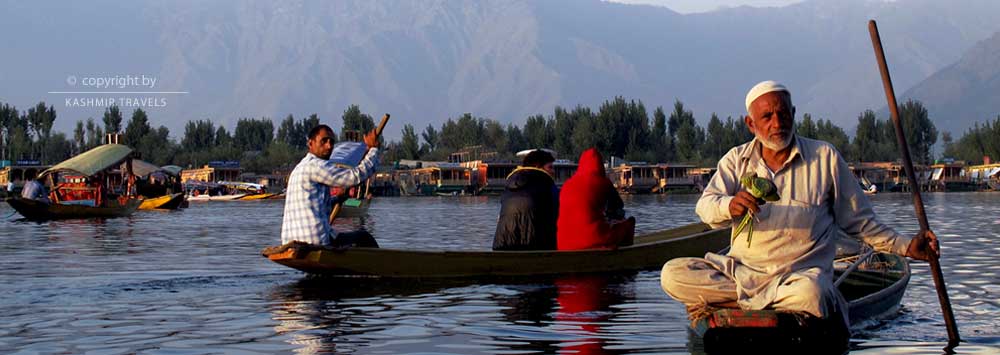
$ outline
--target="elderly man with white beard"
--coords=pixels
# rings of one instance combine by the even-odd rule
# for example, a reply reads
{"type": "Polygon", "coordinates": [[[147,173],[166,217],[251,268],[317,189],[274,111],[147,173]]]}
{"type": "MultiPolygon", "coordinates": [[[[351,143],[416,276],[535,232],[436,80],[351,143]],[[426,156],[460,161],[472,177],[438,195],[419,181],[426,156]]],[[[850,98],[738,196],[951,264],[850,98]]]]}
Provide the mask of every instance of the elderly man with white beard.
{"type": "Polygon", "coordinates": [[[667,294],[690,307],[704,304],[750,310],[769,309],[794,312],[820,318],[838,317],[847,322],[846,302],[833,284],[833,263],[836,252],[835,240],[842,230],[847,236],[860,239],[880,251],[926,260],[939,254],[937,239],[933,232],[919,233],[913,237],[901,235],[878,220],[867,197],[838,151],[830,143],[796,136],[793,131],[795,109],[788,88],[773,81],[764,81],[753,87],[747,95],[745,102],[748,114],[743,120],[755,137],[751,142],[733,148],[720,160],[716,174],[712,177],[697,204],[696,211],[702,221],[714,228],[730,227],[749,211],[754,219],[752,245],[747,232],[736,236],[727,255],[708,253],[702,258],[678,258],[665,263],[661,275],[661,286],[667,294]],[[771,180],[777,188],[779,200],[765,203],[741,187],[740,178],[749,172],[771,180]]]}

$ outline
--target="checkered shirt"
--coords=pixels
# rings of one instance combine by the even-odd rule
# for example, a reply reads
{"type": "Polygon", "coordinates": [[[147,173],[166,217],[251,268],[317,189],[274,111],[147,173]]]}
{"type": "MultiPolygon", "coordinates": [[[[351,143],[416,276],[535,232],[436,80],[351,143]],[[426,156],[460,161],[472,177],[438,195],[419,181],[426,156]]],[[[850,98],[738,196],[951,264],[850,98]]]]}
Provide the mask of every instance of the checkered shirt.
{"type": "Polygon", "coordinates": [[[281,234],[282,244],[297,241],[320,245],[330,245],[336,234],[329,222],[331,206],[330,186],[350,187],[360,183],[373,173],[378,163],[378,148],[371,148],[357,167],[345,168],[309,153],[295,167],[289,177],[286,195],[281,234]]]}

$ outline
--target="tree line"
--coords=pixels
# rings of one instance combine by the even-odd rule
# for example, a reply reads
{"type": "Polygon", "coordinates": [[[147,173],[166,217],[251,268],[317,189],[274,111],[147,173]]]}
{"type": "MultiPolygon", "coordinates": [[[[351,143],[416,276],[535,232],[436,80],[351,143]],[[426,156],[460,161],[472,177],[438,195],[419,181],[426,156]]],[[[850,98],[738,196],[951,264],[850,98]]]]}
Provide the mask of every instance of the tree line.
{"type": "MultiPolygon", "coordinates": [[[[740,115],[721,117],[712,112],[705,127],[699,125],[694,113],[677,100],[669,111],[660,106],[650,113],[641,101],[616,97],[602,103],[596,110],[580,105],[570,109],[556,106],[551,115],[534,115],[527,117],[522,125],[467,114],[448,119],[438,126],[429,124],[419,133],[411,124],[403,125],[401,140],[385,143],[383,161],[390,162],[401,159],[444,160],[453,152],[471,146],[495,152],[497,158],[514,160],[514,153],[525,149],[543,147],[555,150],[559,158],[575,160],[583,150],[594,146],[607,157],[614,156],[632,161],[686,163],[712,167],[730,149],[753,138],[740,115]]],[[[41,102],[23,112],[8,104],[0,104],[0,158],[7,160],[32,159],[52,164],[102,144],[105,132],[120,132],[124,144],[133,147],[143,159],[158,165],[171,164],[196,168],[215,160],[240,161],[244,170],[263,173],[294,165],[305,154],[308,131],[322,121],[316,114],[297,119],[290,115],[276,124],[269,118],[240,118],[232,131],[207,119],[187,121],[179,140],[172,139],[166,126],[153,127],[146,112],[135,108],[128,117],[116,106],[106,108],[99,122],[91,118],[77,121],[71,136],[51,130],[57,115],[53,107],[41,102]]],[[[848,161],[895,161],[898,156],[894,127],[889,120],[879,119],[872,110],[860,113],[853,138],[849,137],[844,129],[825,119],[815,119],[808,112],[797,119],[794,128],[800,136],[828,141],[837,147],[848,161]]],[[[972,127],[956,141],[947,131],[942,135],[944,156],[980,163],[985,155],[1000,159],[1000,119],[999,115],[995,121],[972,127]]],[[[901,115],[915,161],[924,164],[933,162],[932,148],[938,139],[938,131],[920,101],[908,101],[901,106],[901,115]]],[[[351,131],[365,132],[376,126],[372,116],[361,111],[359,106],[351,105],[341,114],[340,141],[351,131]]]]}

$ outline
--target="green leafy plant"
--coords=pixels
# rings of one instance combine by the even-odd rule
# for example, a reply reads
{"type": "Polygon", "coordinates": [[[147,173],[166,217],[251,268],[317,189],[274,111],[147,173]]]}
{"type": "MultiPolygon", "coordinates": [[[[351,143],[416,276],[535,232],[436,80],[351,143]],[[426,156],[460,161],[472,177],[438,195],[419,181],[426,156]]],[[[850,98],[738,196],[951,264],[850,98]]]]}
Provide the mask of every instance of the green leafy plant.
{"type": "MultiPolygon", "coordinates": [[[[780,199],[777,193],[777,188],[773,181],[762,177],[758,177],[755,172],[747,172],[740,180],[741,185],[748,190],[752,196],[759,200],[770,201],[776,201],[780,199]]],[[[748,236],[747,238],[748,248],[750,247],[752,238],[754,214],[748,210],[732,237],[734,242],[744,229],[747,229],[748,236]]]]}

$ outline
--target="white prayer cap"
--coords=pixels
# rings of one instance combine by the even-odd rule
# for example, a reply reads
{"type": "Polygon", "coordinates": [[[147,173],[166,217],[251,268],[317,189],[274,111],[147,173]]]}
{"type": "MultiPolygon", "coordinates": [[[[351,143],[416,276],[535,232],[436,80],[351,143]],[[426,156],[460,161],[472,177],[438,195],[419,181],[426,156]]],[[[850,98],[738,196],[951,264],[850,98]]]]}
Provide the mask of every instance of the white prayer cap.
{"type": "Polygon", "coordinates": [[[745,104],[748,115],[750,111],[750,107],[754,100],[763,95],[770,92],[783,91],[789,94],[790,98],[790,92],[784,85],[775,81],[767,80],[768,81],[763,81],[755,85],[747,94],[745,104]]]}

